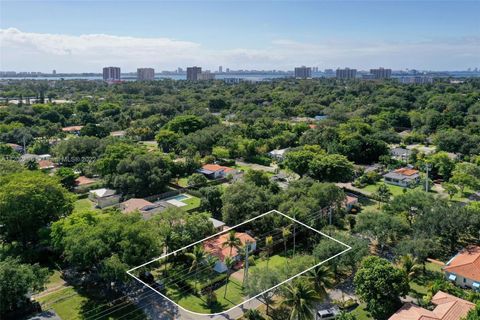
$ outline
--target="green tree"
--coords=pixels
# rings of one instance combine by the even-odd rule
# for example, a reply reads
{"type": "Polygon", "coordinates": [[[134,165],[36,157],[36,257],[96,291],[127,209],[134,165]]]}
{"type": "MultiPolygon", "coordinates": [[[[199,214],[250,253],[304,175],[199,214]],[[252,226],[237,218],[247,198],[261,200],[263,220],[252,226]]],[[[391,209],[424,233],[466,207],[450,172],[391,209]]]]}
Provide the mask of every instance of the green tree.
{"type": "Polygon", "coordinates": [[[217,186],[212,186],[210,187],[205,187],[200,189],[201,197],[200,210],[211,212],[213,217],[217,219],[222,219],[222,209],[223,205],[222,200],[222,193],[221,189],[217,186]]]}
{"type": "Polygon", "coordinates": [[[77,176],[73,170],[73,169],[66,167],[61,167],[55,171],[55,176],[59,178],[61,184],[68,190],[73,190],[76,184],[76,180],[75,182],[77,176]]]}
{"type": "Polygon", "coordinates": [[[223,263],[224,263],[227,269],[226,274],[227,274],[226,281],[225,285],[224,298],[226,298],[227,291],[229,280],[230,280],[231,272],[236,262],[231,256],[226,256],[224,259],[223,263]]]}
{"type": "Polygon", "coordinates": [[[356,294],[367,304],[367,309],[375,319],[381,320],[386,319],[398,309],[402,304],[400,298],[406,295],[409,291],[409,286],[407,277],[404,271],[395,267],[387,260],[375,256],[371,256],[365,258],[355,276],[354,281],[356,294]]]}
{"type": "Polygon", "coordinates": [[[227,239],[222,243],[222,247],[229,247],[230,249],[229,255],[232,256],[233,247],[234,248],[238,250],[242,244],[240,239],[236,236],[236,232],[234,230],[230,230],[232,231],[229,231],[227,239]]]}
{"type": "Polygon", "coordinates": [[[458,163],[453,171],[452,176],[450,182],[455,184],[459,186],[461,192],[464,196],[464,190],[466,186],[474,190],[480,188],[480,167],[472,163],[462,162],[464,163],[458,163]]]}
{"type": "Polygon", "coordinates": [[[0,178],[0,226],[1,224],[0,233],[6,241],[19,241],[25,250],[29,243],[36,243],[39,238],[39,230],[47,226],[48,224],[57,220],[62,216],[67,215],[73,210],[73,203],[71,195],[62,187],[56,179],[39,172],[24,171],[0,178]]]}
{"type": "Polygon", "coordinates": [[[327,295],[327,289],[331,289],[334,286],[335,278],[334,274],[330,268],[324,265],[320,265],[311,270],[306,276],[309,282],[313,284],[313,287],[315,291],[320,297],[325,298],[327,295]]]}
{"type": "Polygon", "coordinates": [[[0,300],[0,315],[5,316],[10,312],[23,308],[30,302],[26,295],[30,292],[34,292],[42,289],[48,277],[48,270],[44,268],[40,268],[38,264],[32,265],[19,263],[19,260],[8,257],[6,259],[0,262],[0,296],[2,297],[0,300]]]}
{"type": "MultiPolygon", "coordinates": [[[[388,203],[392,195],[391,191],[390,190],[386,184],[381,184],[377,189],[377,190],[375,193],[375,194],[381,202],[388,203]]],[[[379,205],[380,207],[380,202],[379,205]]]]}
{"type": "Polygon", "coordinates": [[[270,258],[271,253],[273,246],[273,237],[271,236],[267,236],[265,239],[265,247],[267,258],[267,262],[266,267],[267,265],[267,271],[268,269],[270,258]]]}
{"type": "Polygon", "coordinates": [[[415,277],[422,267],[418,262],[417,258],[413,257],[413,255],[409,254],[401,256],[398,260],[398,263],[400,267],[404,271],[407,276],[407,279],[410,281],[415,277]]]}
{"type": "Polygon", "coordinates": [[[290,308],[290,319],[295,320],[311,320],[314,316],[315,308],[315,304],[322,299],[317,295],[312,287],[306,282],[300,280],[293,283],[288,284],[282,294],[284,297],[282,304],[290,308]]]}
{"type": "Polygon", "coordinates": [[[265,319],[262,315],[259,310],[255,309],[249,309],[245,314],[246,319],[251,320],[263,320],[265,319]]]}
{"type": "Polygon", "coordinates": [[[173,131],[169,130],[160,130],[155,137],[156,140],[158,144],[158,146],[162,151],[166,153],[174,151],[178,144],[180,137],[180,135],[173,131]]]}
{"type": "Polygon", "coordinates": [[[208,183],[208,179],[202,174],[199,173],[195,173],[188,177],[188,182],[187,180],[188,186],[190,186],[201,187],[206,185],[208,183]]]}
{"type": "Polygon", "coordinates": [[[186,135],[201,129],[205,127],[204,121],[200,118],[196,116],[192,115],[182,115],[174,118],[166,124],[166,128],[176,133],[181,133],[186,135]]]}
{"type": "Polygon", "coordinates": [[[205,251],[204,251],[202,246],[196,245],[198,246],[195,246],[192,252],[188,252],[184,255],[191,259],[191,266],[189,272],[195,270],[195,278],[198,283],[198,271],[200,266],[204,261],[206,257],[205,251]]]}

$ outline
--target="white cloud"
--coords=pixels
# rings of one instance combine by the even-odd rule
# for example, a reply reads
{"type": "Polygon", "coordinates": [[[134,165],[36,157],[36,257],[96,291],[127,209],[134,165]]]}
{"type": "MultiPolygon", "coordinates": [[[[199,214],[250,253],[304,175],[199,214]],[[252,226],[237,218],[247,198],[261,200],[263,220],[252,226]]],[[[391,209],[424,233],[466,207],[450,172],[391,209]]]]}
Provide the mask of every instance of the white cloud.
{"type": "Polygon", "coordinates": [[[159,70],[172,70],[179,66],[200,65],[214,70],[219,65],[227,66],[236,69],[290,69],[297,64],[312,65],[328,68],[343,66],[366,68],[383,65],[394,68],[447,69],[461,69],[480,66],[480,37],[445,39],[436,39],[420,42],[368,42],[355,39],[328,39],[319,43],[309,43],[286,39],[275,39],[259,48],[242,48],[213,50],[198,43],[166,38],[145,38],[102,34],[72,35],[24,32],[14,28],[0,29],[0,70],[35,71],[49,71],[56,68],[59,72],[99,72],[104,65],[118,65],[125,71],[133,71],[140,66],[151,66],[159,70]]]}

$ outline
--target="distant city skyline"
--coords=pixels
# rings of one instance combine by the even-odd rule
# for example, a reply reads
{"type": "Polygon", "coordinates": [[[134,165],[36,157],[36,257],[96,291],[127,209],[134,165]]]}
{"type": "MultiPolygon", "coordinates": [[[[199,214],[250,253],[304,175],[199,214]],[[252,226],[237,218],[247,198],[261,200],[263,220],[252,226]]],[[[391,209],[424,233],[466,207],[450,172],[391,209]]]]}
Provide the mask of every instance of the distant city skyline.
{"type": "Polygon", "coordinates": [[[116,1],[7,1],[0,2],[0,70],[51,72],[54,68],[59,73],[96,72],[106,65],[117,65],[127,72],[134,72],[139,67],[147,66],[156,70],[173,70],[199,64],[205,70],[231,69],[292,70],[297,66],[317,67],[321,70],[350,67],[359,70],[368,70],[382,66],[395,70],[412,69],[439,71],[480,67],[480,42],[479,1],[313,1],[302,2],[284,1],[116,1]]]}

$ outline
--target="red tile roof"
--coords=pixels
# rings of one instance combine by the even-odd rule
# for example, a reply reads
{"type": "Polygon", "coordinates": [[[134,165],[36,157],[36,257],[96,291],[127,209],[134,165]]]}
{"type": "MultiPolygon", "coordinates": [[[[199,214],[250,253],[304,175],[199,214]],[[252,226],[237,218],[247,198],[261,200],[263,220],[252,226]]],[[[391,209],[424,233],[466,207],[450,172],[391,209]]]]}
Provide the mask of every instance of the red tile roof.
{"type": "Polygon", "coordinates": [[[70,127],[66,127],[62,128],[63,133],[64,132],[68,132],[79,131],[84,127],[82,126],[68,126],[70,127]]]}
{"type": "Polygon", "coordinates": [[[406,176],[410,176],[416,174],[420,173],[419,172],[418,170],[406,168],[400,168],[393,171],[396,173],[401,174],[406,176]]]}
{"type": "Polygon", "coordinates": [[[406,303],[394,314],[388,320],[459,320],[466,316],[470,310],[476,306],[472,303],[440,291],[432,297],[432,304],[436,305],[435,309],[432,311],[422,308],[411,303],[406,303]]]}
{"type": "Polygon", "coordinates": [[[477,281],[480,281],[480,246],[469,246],[457,254],[443,269],[445,271],[459,275],[465,278],[477,281]]]}
{"type": "Polygon", "coordinates": [[[88,178],[84,176],[80,176],[74,180],[77,186],[81,186],[91,184],[96,182],[95,180],[88,178]]]}
{"type": "MultiPolygon", "coordinates": [[[[223,261],[226,256],[230,256],[230,247],[224,247],[223,245],[229,237],[229,233],[228,232],[218,236],[210,239],[204,242],[203,246],[205,251],[215,256],[220,260],[223,261]]],[[[237,232],[235,237],[239,238],[242,246],[246,244],[247,242],[254,243],[255,239],[249,235],[245,233],[237,232]]],[[[238,250],[232,247],[231,256],[234,257],[238,255],[238,250]]]]}
{"type": "Polygon", "coordinates": [[[48,160],[41,160],[37,162],[39,163],[38,164],[40,169],[51,169],[55,167],[54,163],[52,161],[48,160]]]}
{"type": "Polygon", "coordinates": [[[202,166],[203,169],[215,172],[218,171],[222,170],[225,172],[235,171],[235,169],[228,167],[222,166],[215,164],[206,164],[202,166]]]}

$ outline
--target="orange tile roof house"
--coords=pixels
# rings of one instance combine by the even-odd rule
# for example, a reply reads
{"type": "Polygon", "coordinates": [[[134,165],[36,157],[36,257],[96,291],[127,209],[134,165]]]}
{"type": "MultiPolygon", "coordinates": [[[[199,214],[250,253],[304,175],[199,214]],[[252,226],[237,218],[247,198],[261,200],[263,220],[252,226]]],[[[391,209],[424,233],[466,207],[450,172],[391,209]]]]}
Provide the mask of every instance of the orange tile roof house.
{"type": "Polygon", "coordinates": [[[83,126],[70,126],[68,127],[63,127],[62,130],[64,132],[74,134],[79,134],[83,126]]]}
{"type": "Polygon", "coordinates": [[[459,320],[465,317],[471,309],[475,308],[475,304],[440,291],[433,296],[431,301],[436,307],[431,311],[410,303],[406,303],[395,313],[388,320],[459,320]]]}
{"type": "Polygon", "coordinates": [[[447,278],[459,286],[465,288],[470,288],[477,291],[480,291],[480,246],[470,246],[461,251],[448,262],[443,268],[444,271],[447,278]]]}
{"type": "Polygon", "coordinates": [[[420,178],[419,171],[414,169],[406,168],[399,168],[388,173],[384,175],[384,182],[390,184],[397,185],[403,187],[408,187],[415,184],[419,182],[420,178]]]}
{"type": "Polygon", "coordinates": [[[196,171],[203,174],[208,178],[213,179],[225,178],[228,174],[236,175],[238,172],[236,169],[224,166],[222,166],[215,164],[205,164],[201,168],[196,171]]]}
{"type": "MultiPolygon", "coordinates": [[[[217,272],[221,273],[227,270],[226,266],[223,261],[224,261],[225,257],[230,256],[230,248],[223,245],[229,237],[229,233],[228,232],[208,240],[203,243],[204,250],[219,259],[216,264],[214,268],[217,272]]],[[[252,237],[246,233],[236,232],[235,236],[240,239],[241,246],[244,246],[248,241],[249,248],[249,252],[256,250],[256,240],[252,237]]],[[[235,248],[232,248],[231,255],[235,260],[240,261],[240,257],[239,250],[235,248]]]]}

